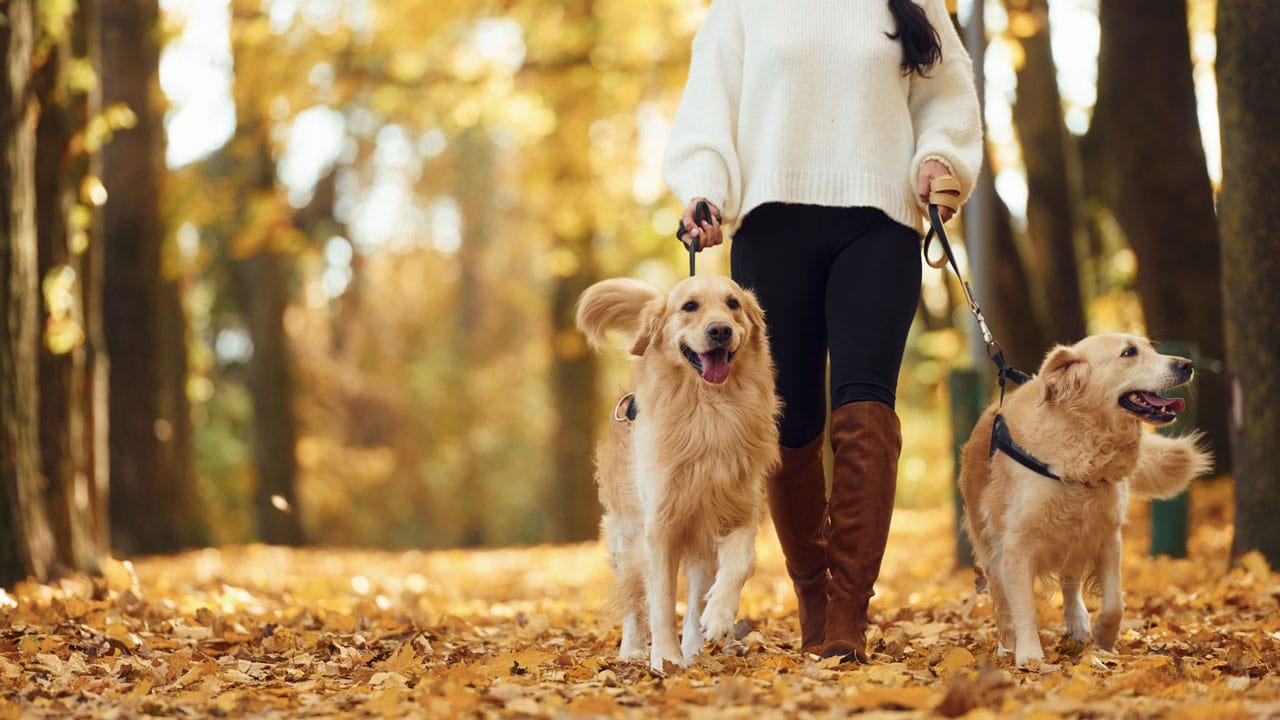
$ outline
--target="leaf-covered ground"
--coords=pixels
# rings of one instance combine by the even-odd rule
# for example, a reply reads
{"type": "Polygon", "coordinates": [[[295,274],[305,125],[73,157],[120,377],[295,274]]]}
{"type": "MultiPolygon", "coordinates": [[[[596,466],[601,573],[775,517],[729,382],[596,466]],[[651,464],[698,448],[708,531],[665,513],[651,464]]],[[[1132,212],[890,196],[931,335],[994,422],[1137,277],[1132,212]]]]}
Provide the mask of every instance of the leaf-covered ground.
{"type": "Polygon", "coordinates": [[[605,608],[609,579],[599,544],[507,550],[388,553],[255,547],[208,550],[129,563],[109,562],[103,578],[72,578],[50,586],[24,584],[0,596],[0,717],[335,717],[829,717],[863,711],[878,717],[1162,717],[1215,718],[1280,716],[1280,581],[1256,555],[1228,570],[1230,487],[1220,482],[1195,488],[1190,560],[1146,559],[1145,507],[1135,507],[1127,540],[1125,573],[1127,610],[1117,655],[1064,641],[1059,598],[1044,598],[1039,608],[1047,662],[1034,669],[1015,669],[995,651],[989,600],[974,595],[971,572],[952,570],[951,511],[898,511],[873,613],[873,665],[844,667],[798,655],[794,604],[770,527],[761,530],[759,568],[746,587],[741,613],[753,626],[741,641],[702,655],[693,667],[660,678],[639,665],[615,662],[618,626],[605,608]]]}

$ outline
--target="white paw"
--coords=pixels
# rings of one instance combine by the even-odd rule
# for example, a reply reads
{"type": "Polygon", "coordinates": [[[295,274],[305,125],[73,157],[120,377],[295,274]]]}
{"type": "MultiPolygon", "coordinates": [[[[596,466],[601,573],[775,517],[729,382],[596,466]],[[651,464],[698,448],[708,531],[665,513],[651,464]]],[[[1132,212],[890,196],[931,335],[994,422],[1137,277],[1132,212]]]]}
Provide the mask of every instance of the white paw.
{"type": "Polygon", "coordinates": [[[1015,653],[1015,663],[1020,666],[1024,666],[1033,661],[1044,661],[1044,653],[1037,640],[1033,647],[1029,648],[1024,652],[1021,646],[1017,647],[1015,653]]]}
{"type": "Polygon", "coordinates": [[[708,642],[714,642],[727,640],[733,637],[735,609],[723,603],[711,603],[710,601],[700,617],[701,636],[708,642]]]}
{"type": "Polygon", "coordinates": [[[701,636],[696,633],[689,633],[682,639],[681,648],[683,660],[686,665],[692,664],[693,661],[702,650],[704,646],[704,642],[701,636]]]}
{"type": "Polygon", "coordinates": [[[666,672],[667,666],[672,665],[679,668],[687,667],[688,663],[680,653],[674,648],[668,651],[659,651],[655,646],[650,655],[650,668],[655,671],[661,673],[666,672]]]}
{"type": "Polygon", "coordinates": [[[644,660],[648,655],[647,651],[643,648],[639,649],[621,649],[618,657],[621,662],[639,662],[644,660]]]}
{"type": "Polygon", "coordinates": [[[1073,613],[1066,618],[1067,629],[1069,636],[1074,640],[1082,644],[1088,644],[1092,639],[1088,614],[1086,612],[1082,617],[1073,613]]]}

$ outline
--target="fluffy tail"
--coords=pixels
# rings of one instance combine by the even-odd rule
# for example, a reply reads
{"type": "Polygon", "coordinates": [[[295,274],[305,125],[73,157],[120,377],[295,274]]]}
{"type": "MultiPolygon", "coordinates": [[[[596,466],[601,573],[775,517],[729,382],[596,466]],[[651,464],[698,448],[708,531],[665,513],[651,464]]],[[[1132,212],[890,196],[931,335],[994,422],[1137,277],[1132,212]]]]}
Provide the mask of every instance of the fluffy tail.
{"type": "Polygon", "coordinates": [[[1133,495],[1143,498],[1156,499],[1165,499],[1175,496],[1187,487],[1191,480],[1208,473],[1212,467],[1212,455],[1199,445],[1203,434],[1197,433],[1181,437],[1168,437],[1147,433],[1143,435],[1137,464],[1130,479],[1130,488],[1133,495]]]}
{"type": "Polygon", "coordinates": [[[661,295],[656,289],[638,280],[623,278],[616,278],[595,283],[584,292],[579,301],[575,323],[595,348],[606,343],[608,331],[620,331],[628,333],[628,339],[634,338],[639,332],[641,309],[650,301],[661,295]]]}

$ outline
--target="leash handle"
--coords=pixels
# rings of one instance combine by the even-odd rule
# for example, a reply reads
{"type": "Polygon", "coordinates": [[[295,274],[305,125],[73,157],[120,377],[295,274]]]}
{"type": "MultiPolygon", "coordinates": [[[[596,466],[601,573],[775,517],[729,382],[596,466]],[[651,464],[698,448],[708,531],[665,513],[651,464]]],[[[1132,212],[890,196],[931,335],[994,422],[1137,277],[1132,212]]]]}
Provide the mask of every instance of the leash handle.
{"type": "MultiPolygon", "coordinates": [[[[701,244],[699,239],[690,235],[687,243],[685,237],[688,233],[681,219],[675,238],[687,247],[689,254],[690,277],[695,275],[696,253],[701,251],[701,244]]],[[[704,200],[699,200],[695,206],[693,214],[693,219],[696,226],[701,226],[704,222],[708,223],[712,221],[713,217],[709,203],[704,200]]],[[[714,218],[717,222],[721,221],[721,217],[717,215],[714,218]]]]}

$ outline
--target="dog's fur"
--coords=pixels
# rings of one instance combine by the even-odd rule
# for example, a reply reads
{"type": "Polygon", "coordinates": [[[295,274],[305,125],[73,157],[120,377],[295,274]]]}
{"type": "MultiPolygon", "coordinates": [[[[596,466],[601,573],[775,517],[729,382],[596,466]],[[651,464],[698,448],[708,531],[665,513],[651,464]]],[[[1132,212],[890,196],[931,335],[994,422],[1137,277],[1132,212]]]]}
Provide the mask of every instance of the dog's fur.
{"type": "Polygon", "coordinates": [[[698,276],[681,281],[666,296],[645,283],[627,279],[604,280],[588,288],[578,303],[577,325],[598,348],[610,330],[633,335],[633,382],[638,414],[633,423],[613,423],[597,455],[597,481],[605,515],[602,523],[623,615],[621,659],[642,660],[650,638],[649,667],[662,672],[666,662],[685,667],[707,642],[723,641],[732,635],[741,590],[755,563],[755,535],[763,510],[764,478],[778,463],[777,398],[762,309],[753,295],[725,276],[698,276]],[[681,642],[677,642],[675,618],[677,571],[683,561],[688,585],[688,604],[681,642]]]}
{"type": "Polygon", "coordinates": [[[1103,650],[1114,650],[1123,608],[1120,577],[1121,533],[1129,497],[1166,498],[1175,495],[1211,467],[1211,456],[1198,446],[1199,435],[1171,438],[1144,431],[1143,424],[1168,425],[1185,404],[1161,400],[1153,394],[1189,383],[1193,373],[1191,360],[1158,354],[1147,339],[1122,333],[1091,336],[1070,347],[1060,345],[1048,353],[1036,377],[1006,396],[1002,409],[993,404],[981,417],[963,451],[960,483],[965,503],[966,527],[987,580],[998,625],[1000,653],[1013,650],[1018,665],[1044,658],[1037,628],[1033,582],[1057,577],[1061,585],[1066,625],[1071,638],[1083,643],[1094,639],[1103,650]],[[1015,442],[1061,477],[1062,482],[1034,473],[1002,452],[988,456],[995,413],[1002,412],[1015,442]],[[1103,604],[1091,631],[1080,585],[1092,579],[1099,581],[1103,604]]]}

